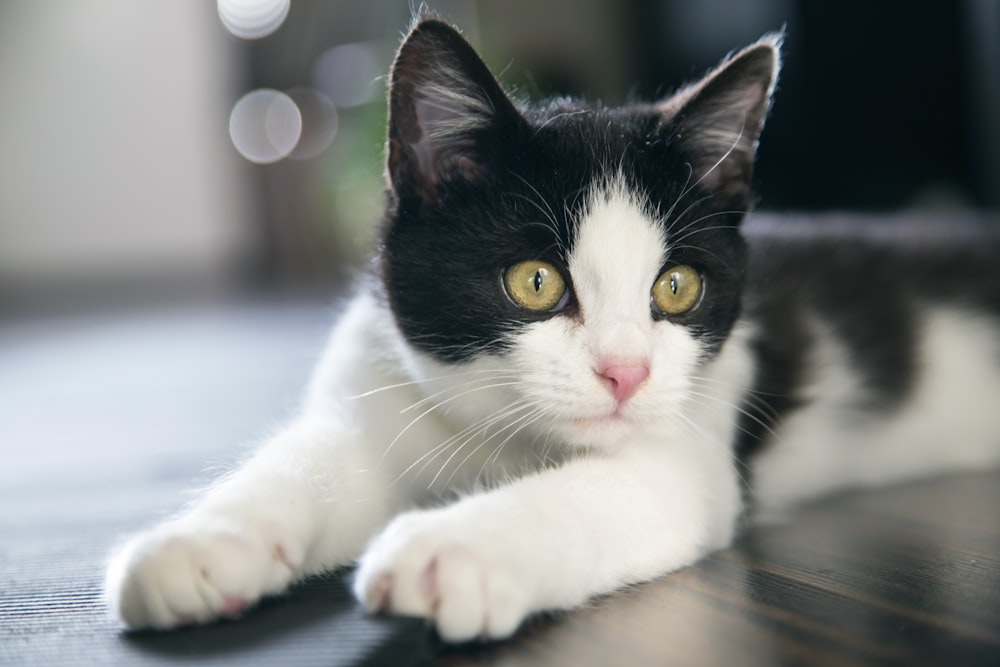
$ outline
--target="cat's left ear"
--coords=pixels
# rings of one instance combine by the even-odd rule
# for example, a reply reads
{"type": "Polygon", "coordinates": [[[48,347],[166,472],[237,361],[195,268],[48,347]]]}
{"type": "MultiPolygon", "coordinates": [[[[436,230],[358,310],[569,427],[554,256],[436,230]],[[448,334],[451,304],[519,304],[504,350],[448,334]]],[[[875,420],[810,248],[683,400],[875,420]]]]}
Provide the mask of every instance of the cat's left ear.
{"type": "Polygon", "coordinates": [[[496,159],[522,119],[487,67],[456,29],[424,12],[401,44],[392,67],[389,91],[389,119],[387,153],[387,170],[392,190],[402,197],[416,197],[422,201],[436,201],[449,184],[458,182],[473,183],[485,177],[492,160],[496,159]]]}
{"type": "Polygon", "coordinates": [[[707,192],[727,191],[739,197],[748,197],[756,148],[770,104],[780,68],[780,48],[783,35],[773,33],[728,58],[701,80],[661,103],[661,110],[674,119],[678,144],[692,166],[691,182],[707,192]]]}

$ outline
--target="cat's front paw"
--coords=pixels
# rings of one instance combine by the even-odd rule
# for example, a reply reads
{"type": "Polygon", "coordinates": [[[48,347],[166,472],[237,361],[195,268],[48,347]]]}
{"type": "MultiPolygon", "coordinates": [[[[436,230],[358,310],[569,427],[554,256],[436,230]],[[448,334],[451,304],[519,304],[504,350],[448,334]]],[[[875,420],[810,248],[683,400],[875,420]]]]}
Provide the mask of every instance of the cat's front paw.
{"type": "Polygon", "coordinates": [[[496,536],[479,530],[468,530],[435,512],[417,512],[397,517],[370,546],[360,561],[354,585],[355,594],[370,611],[424,617],[433,620],[440,635],[446,640],[496,639],[510,636],[530,611],[530,586],[505,555],[509,552],[496,536]]]}
{"type": "Polygon", "coordinates": [[[303,549],[276,523],[242,524],[218,518],[203,520],[187,518],[170,522],[133,538],[118,552],[109,565],[106,578],[106,598],[113,612],[131,629],[150,628],[165,629],[205,622],[221,617],[234,617],[264,595],[281,592],[288,586],[303,561],[303,549]]]}

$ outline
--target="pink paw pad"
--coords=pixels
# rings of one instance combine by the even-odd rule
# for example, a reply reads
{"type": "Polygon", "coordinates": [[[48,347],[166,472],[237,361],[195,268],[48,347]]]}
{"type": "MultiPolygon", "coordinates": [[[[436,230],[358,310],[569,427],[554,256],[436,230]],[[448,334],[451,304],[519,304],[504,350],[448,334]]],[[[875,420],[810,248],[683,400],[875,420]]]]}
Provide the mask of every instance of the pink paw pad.
{"type": "Polygon", "coordinates": [[[373,611],[389,611],[391,607],[391,591],[393,584],[393,578],[391,574],[385,574],[379,578],[372,588],[370,597],[371,603],[371,607],[373,611]]]}
{"type": "Polygon", "coordinates": [[[219,613],[224,616],[237,616],[243,611],[246,606],[246,601],[240,597],[227,597],[224,601],[219,613]]]}
{"type": "Polygon", "coordinates": [[[436,603],[437,577],[437,560],[435,559],[428,565],[422,574],[419,581],[419,590],[428,602],[432,604],[436,603]]]}
{"type": "Polygon", "coordinates": [[[178,614],[176,618],[176,627],[181,628],[193,626],[197,624],[197,620],[196,615],[188,613],[183,614],[178,614]]]}

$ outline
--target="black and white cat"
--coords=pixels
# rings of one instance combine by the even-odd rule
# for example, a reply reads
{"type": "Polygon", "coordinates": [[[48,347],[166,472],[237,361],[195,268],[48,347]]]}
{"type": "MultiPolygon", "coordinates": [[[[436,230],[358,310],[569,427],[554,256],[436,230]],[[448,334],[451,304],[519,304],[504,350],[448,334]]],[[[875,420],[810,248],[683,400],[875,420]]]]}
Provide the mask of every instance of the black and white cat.
{"type": "Polygon", "coordinates": [[[446,640],[508,636],[533,611],[577,606],[588,598],[683,567],[730,543],[748,507],[765,513],[846,486],[882,483],[934,472],[991,465],[1000,461],[1000,237],[987,227],[852,221],[746,221],[753,157],[779,71],[778,37],[767,37],[732,56],[701,80],[662,102],[609,108],[564,99],[533,108],[514,104],[460,34],[442,21],[423,16],[405,38],[392,68],[387,153],[388,203],[374,280],[352,302],[332,336],[298,419],[175,519],[131,539],[114,557],[107,574],[108,603],[129,628],[168,628],[230,615],[304,577],[357,561],[355,592],[369,610],[428,617],[446,640]]]}

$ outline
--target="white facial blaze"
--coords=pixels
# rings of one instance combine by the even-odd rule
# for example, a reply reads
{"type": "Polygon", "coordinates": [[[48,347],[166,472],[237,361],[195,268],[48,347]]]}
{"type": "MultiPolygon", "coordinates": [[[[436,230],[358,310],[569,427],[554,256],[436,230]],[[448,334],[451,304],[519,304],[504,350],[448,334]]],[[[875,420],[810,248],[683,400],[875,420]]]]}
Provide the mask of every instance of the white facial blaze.
{"type": "Polygon", "coordinates": [[[649,293],[661,270],[667,251],[661,227],[649,216],[639,198],[619,183],[596,189],[578,223],[575,242],[567,263],[580,316],[559,316],[531,325],[517,335],[512,360],[524,373],[524,393],[543,399],[553,417],[553,429],[572,444],[612,448],[642,430],[664,429],[664,421],[679,410],[687,396],[688,378],[702,349],[685,328],[666,321],[653,321],[649,293]],[[650,374],[631,398],[619,405],[596,370],[618,364],[647,366],[650,374]]]}
{"type": "Polygon", "coordinates": [[[568,262],[585,326],[588,346],[596,360],[608,358],[636,362],[648,359],[651,353],[651,335],[654,323],[650,315],[649,298],[650,287],[657,277],[664,258],[664,241],[662,231],[651,222],[634,199],[623,188],[617,187],[610,191],[596,191],[578,227],[576,243],[568,262]]]}

